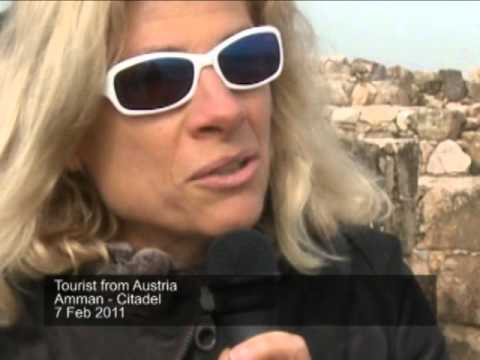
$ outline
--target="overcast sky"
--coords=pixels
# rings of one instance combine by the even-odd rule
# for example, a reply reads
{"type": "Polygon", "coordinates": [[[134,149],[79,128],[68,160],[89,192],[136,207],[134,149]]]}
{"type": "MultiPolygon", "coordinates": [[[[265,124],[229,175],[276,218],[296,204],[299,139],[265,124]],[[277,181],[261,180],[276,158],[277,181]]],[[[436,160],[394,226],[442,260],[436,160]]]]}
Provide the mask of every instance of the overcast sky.
{"type": "Polygon", "coordinates": [[[4,10],[6,6],[7,8],[9,1],[0,0],[0,11],[4,10]]]}
{"type": "Polygon", "coordinates": [[[423,69],[436,70],[442,68],[455,68],[465,71],[480,67],[480,1],[454,1],[297,1],[300,7],[312,22],[320,39],[321,49],[327,54],[343,54],[349,57],[364,57],[390,65],[400,64],[412,69],[423,69]]]}
{"type": "MultiPolygon", "coordinates": [[[[364,57],[390,65],[400,64],[414,70],[419,69],[437,70],[441,68],[455,68],[465,71],[480,67],[480,1],[332,1],[296,1],[315,27],[323,52],[327,54],[343,54],[349,57],[364,57]]],[[[9,1],[0,0],[0,11],[9,1]]]]}

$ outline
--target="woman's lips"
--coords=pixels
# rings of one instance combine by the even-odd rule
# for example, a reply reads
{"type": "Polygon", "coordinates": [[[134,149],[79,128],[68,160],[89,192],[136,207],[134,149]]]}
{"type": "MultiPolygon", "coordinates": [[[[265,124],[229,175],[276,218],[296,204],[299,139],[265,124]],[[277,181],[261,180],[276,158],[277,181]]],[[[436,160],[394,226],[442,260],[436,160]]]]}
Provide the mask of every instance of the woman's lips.
{"type": "Polygon", "coordinates": [[[245,150],[232,155],[224,156],[203,166],[195,171],[188,179],[188,181],[196,180],[212,174],[219,171],[224,168],[235,163],[241,162],[253,157],[257,157],[258,155],[255,151],[251,150],[245,150]]]}
{"type": "Polygon", "coordinates": [[[255,155],[256,156],[250,156],[242,160],[235,160],[243,162],[241,167],[233,171],[226,174],[217,173],[233,163],[232,161],[210,173],[200,177],[191,180],[200,186],[212,189],[227,189],[237,187],[243,185],[251,180],[254,176],[259,165],[259,157],[255,155]]]}

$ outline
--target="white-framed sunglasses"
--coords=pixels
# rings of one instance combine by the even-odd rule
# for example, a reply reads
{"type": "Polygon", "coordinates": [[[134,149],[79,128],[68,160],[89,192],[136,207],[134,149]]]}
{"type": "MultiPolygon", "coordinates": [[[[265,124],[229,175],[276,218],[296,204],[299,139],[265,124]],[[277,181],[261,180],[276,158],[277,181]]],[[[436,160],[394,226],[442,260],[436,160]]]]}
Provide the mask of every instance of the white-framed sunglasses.
{"type": "Polygon", "coordinates": [[[155,114],[171,110],[181,106],[189,101],[193,96],[197,87],[201,70],[207,66],[212,66],[227,88],[234,90],[251,90],[264,85],[274,80],[280,75],[283,68],[283,50],[280,32],[274,26],[260,26],[247,29],[235,34],[223,41],[208,52],[204,54],[177,52],[158,52],[139,55],[122,61],[112,66],[107,73],[104,94],[111,102],[118,112],[128,116],[141,116],[155,114]]]}

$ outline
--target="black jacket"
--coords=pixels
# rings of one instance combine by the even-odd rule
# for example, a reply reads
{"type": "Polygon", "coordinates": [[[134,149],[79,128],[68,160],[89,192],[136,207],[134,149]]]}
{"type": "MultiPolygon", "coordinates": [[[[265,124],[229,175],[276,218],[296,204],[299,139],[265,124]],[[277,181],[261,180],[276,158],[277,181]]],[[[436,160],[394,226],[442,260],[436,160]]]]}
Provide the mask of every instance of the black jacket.
{"type": "MultiPolygon", "coordinates": [[[[16,327],[0,329],[0,360],[75,360],[96,359],[129,360],[134,359],[145,360],[216,359],[225,345],[221,328],[216,328],[211,316],[206,312],[196,319],[196,325],[168,327],[161,326],[87,327],[78,326],[50,327],[43,326],[41,294],[42,286],[31,285],[30,295],[24,295],[23,299],[27,310],[16,327]]],[[[387,317],[399,320],[389,323],[375,322],[363,324],[354,319],[360,314],[375,314],[379,306],[369,298],[341,305],[338,313],[346,315],[341,322],[325,325],[305,326],[312,314],[330,313],[335,311],[310,301],[305,301],[304,294],[290,293],[284,299],[282,312],[288,319],[285,330],[292,331],[304,337],[314,360],[357,360],[361,359],[378,360],[447,360],[447,355],[444,338],[436,326],[411,326],[411,320],[424,310],[421,293],[415,293],[409,298],[387,304],[387,317]]],[[[399,240],[393,236],[363,227],[348,227],[336,239],[337,252],[348,256],[351,261],[339,263],[324,270],[324,274],[339,275],[363,274],[367,275],[396,274],[408,274],[409,270],[403,262],[399,240]]],[[[281,260],[280,267],[284,274],[295,274],[294,270],[281,260]]],[[[183,306],[186,313],[193,304],[186,302],[183,306]]],[[[335,305],[331,301],[328,306],[335,305]]]]}

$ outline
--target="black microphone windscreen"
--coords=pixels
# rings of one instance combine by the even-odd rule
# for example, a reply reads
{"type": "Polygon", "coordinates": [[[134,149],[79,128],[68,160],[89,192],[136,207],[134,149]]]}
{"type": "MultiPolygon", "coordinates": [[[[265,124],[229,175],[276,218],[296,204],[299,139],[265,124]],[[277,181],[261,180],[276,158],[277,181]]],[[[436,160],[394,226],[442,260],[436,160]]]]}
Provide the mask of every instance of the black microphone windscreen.
{"type": "Polygon", "coordinates": [[[273,242],[260,232],[253,230],[240,230],[228,233],[214,241],[210,246],[207,258],[206,270],[209,277],[208,286],[213,295],[215,306],[214,317],[216,324],[220,326],[225,337],[225,344],[231,346],[259,333],[269,331],[276,318],[273,310],[275,295],[274,275],[278,275],[273,242]]]}
{"type": "Polygon", "coordinates": [[[277,273],[277,268],[272,241],[261,233],[255,230],[239,230],[226,234],[213,242],[209,249],[207,260],[207,274],[212,275],[273,275],[277,273]]]}

